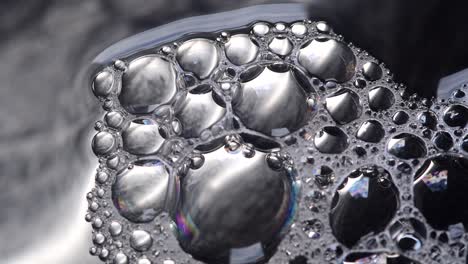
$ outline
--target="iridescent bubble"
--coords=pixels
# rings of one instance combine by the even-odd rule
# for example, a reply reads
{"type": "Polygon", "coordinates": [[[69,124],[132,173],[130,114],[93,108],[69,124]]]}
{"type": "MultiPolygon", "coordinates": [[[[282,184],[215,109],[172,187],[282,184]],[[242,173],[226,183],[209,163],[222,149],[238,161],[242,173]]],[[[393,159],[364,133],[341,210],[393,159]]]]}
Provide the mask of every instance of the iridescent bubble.
{"type": "Polygon", "coordinates": [[[362,111],[362,107],[360,103],[359,96],[354,92],[348,89],[341,89],[327,96],[325,100],[325,107],[328,112],[335,121],[339,124],[345,124],[350,122],[360,117],[362,111]]]}
{"type": "Polygon", "coordinates": [[[468,227],[468,197],[465,192],[468,188],[468,181],[466,175],[468,175],[468,159],[462,156],[454,155],[441,155],[427,160],[415,175],[413,187],[415,205],[425,217],[427,221],[433,228],[441,230],[447,230],[453,225],[460,223],[468,227]]]}
{"type": "Polygon", "coordinates": [[[126,110],[132,113],[148,113],[155,109],[158,105],[164,104],[172,100],[177,92],[176,81],[176,73],[173,65],[167,60],[155,55],[147,55],[133,60],[129,65],[122,78],[122,90],[119,96],[120,103],[126,110]]]}
{"type": "Polygon", "coordinates": [[[382,111],[387,109],[391,107],[395,102],[395,98],[393,92],[389,89],[388,88],[379,86],[380,87],[376,87],[369,91],[369,107],[374,111],[382,111]]]}
{"type": "Polygon", "coordinates": [[[193,72],[197,76],[202,79],[207,78],[213,71],[217,67],[219,60],[219,53],[218,48],[213,41],[206,39],[199,38],[195,39],[192,39],[185,42],[177,49],[176,58],[182,68],[186,71],[193,72]]]}
{"type": "Polygon", "coordinates": [[[134,119],[122,133],[123,148],[130,153],[134,154],[145,155],[156,153],[162,146],[165,140],[166,133],[156,121],[149,119],[134,119]]]}
{"type": "Polygon", "coordinates": [[[276,154],[271,157],[278,157],[278,167],[267,161],[270,153],[264,152],[256,148],[253,156],[245,158],[242,149],[252,147],[239,143],[239,136],[234,136],[227,139],[225,148],[221,146],[213,150],[203,153],[204,163],[200,168],[188,170],[181,180],[181,199],[178,211],[174,220],[177,227],[177,236],[182,248],[195,258],[210,263],[214,262],[223,263],[257,263],[268,259],[276,249],[278,243],[288,229],[294,216],[294,211],[298,191],[294,181],[294,169],[283,165],[282,155],[276,154]]]}
{"type": "Polygon", "coordinates": [[[349,143],[348,141],[348,137],[345,132],[343,132],[340,128],[332,126],[327,126],[318,131],[314,138],[314,144],[317,149],[322,153],[331,154],[337,154],[343,152],[347,148],[349,143]]]}
{"type": "Polygon", "coordinates": [[[355,72],[356,62],[356,58],[352,50],[345,44],[337,40],[325,38],[317,38],[303,45],[298,54],[298,62],[312,75],[320,78],[324,80],[334,80],[341,83],[351,79],[355,72]]]}
{"type": "Polygon", "coordinates": [[[241,65],[249,63],[253,61],[257,56],[259,49],[257,45],[250,39],[249,35],[245,34],[238,34],[230,37],[229,41],[225,44],[225,48],[226,56],[229,60],[231,62],[236,65],[241,65]]]}
{"type": "Polygon", "coordinates": [[[363,167],[351,173],[340,186],[333,197],[330,214],[330,223],[333,233],[338,240],[348,247],[354,246],[361,237],[371,232],[377,233],[383,230],[393,217],[399,205],[399,198],[398,190],[392,181],[388,172],[381,168],[376,166],[370,166],[368,167],[363,167]]]}
{"type": "Polygon", "coordinates": [[[115,206],[122,216],[133,222],[147,222],[151,221],[172,203],[171,198],[173,194],[170,189],[172,185],[169,172],[165,165],[156,160],[148,160],[144,161],[138,161],[133,164],[131,169],[127,169],[117,174],[115,183],[112,186],[112,198],[115,206]]]}
{"type": "Polygon", "coordinates": [[[401,133],[394,136],[387,142],[387,149],[389,153],[399,158],[404,159],[411,159],[420,158],[426,155],[427,152],[425,144],[422,139],[415,135],[407,133],[401,133]]]}

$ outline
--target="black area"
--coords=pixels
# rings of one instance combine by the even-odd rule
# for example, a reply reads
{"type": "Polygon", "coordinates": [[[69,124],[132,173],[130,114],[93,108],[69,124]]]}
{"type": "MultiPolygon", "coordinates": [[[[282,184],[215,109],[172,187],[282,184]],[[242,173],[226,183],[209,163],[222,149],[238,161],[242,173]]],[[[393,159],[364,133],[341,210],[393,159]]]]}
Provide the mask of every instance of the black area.
{"type": "Polygon", "coordinates": [[[468,50],[465,46],[468,42],[468,27],[466,27],[466,1],[420,0],[409,1],[399,0],[385,0],[381,1],[367,0],[353,0],[347,1],[332,0],[315,2],[309,5],[309,13],[312,20],[322,19],[329,21],[337,33],[342,34],[346,40],[365,50],[386,64],[394,74],[396,81],[404,83],[424,97],[434,96],[440,78],[468,67],[468,50]]]}

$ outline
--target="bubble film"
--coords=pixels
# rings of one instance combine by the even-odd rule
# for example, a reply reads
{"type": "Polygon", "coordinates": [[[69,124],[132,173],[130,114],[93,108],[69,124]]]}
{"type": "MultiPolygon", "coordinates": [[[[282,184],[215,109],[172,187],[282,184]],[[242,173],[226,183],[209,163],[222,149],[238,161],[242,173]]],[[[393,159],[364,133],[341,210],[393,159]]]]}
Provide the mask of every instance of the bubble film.
{"type": "Polygon", "coordinates": [[[255,22],[234,30],[193,34],[122,57],[98,69],[92,77],[91,89],[106,112],[96,124],[96,133],[91,145],[99,161],[95,186],[88,194],[89,209],[85,219],[93,226],[93,246],[89,251],[106,263],[171,264],[194,263],[223,263],[236,264],[259,263],[368,263],[466,263],[466,226],[468,222],[468,136],[465,129],[468,119],[464,86],[449,100],[428,100],[408,93],[404,85],[395,83],[391,73],[384,64],[335,33],[328,23],[305,20],[288,23],[255,22]]]}

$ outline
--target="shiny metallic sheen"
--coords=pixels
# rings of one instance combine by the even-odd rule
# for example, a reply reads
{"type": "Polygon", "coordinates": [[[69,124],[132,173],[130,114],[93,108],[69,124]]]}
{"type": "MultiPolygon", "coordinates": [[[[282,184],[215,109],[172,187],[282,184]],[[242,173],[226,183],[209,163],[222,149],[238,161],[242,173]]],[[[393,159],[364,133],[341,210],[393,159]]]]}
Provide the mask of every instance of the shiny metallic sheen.
{"type": "Polygon", "coordinates": [[[322,38],[320,39],[315,39],[304,45],[300,50],[298,56],[298,62],[312,75],[325,80],[334,80],[341,83],[351,79],[355,72],[356,60],[352,50],[342,42],[332,39],[326,39],[322,38]]]}
{"type": "MultiPolygon", "coordinates": [[[[290,175],[283,169],[272,169],[267,162],[267,153],[256,150],[255,155],[246,158],[241,150],[242,146],[233,144],[232,147],[220,148],[204,154],[204,163],[199,169],[190,169],[181,181],[181,195],[182,199],[177,218],[179,229],[179,240],[184,250],[199,258],[212,261],[231,257],[234,252],[242,252],[241,248],[256,247],[271,247],[278,238],[278,234],[288,218],[289,202],[293,195],[290,175]],[[191,228],[182,228],[187,221],[190,218],[191,228]]],[[[261,250],[259,258],[265,253],[261,250]]]]}
{"type": "Polygon", "coordinates": [[[116,180],[112,187],[112,198],[116,207],[121,215],[131,221],[138,222],[148,222],[152,220],[166,208],[167,202],[166,200],[168,196],[167,192],[169,187],[169,173],[166,167],[158,161],[148,161],[147,163],[141,164],[134,164],[131,169],[127,169],[117,175],[116,180]]]}
{"type": "Polygon", "coordinates": [[[257,56],[259,49],[257,45],[251,40],[249,35],[245,34],[238,34],[230,37],[229,40],[225,45],[225,50],[226,56],[229,60],[231,62],[236,65],[241,65],[252,62],[257,56]]]}
{"type": "Polygon", "coordinates": [[[159,131],[160,125],[156,122],[152,120],[148,119],[137,119],[132,121],[129,125],[122,133],[123,148],[127,151],[133,154],[152,154],[157,152],[162,146],[165,140],[162,136],[159,131]]]}
{"type": "Polygon", "coordinates": [[[173,65],[166,60],[155,55],[148,55],[134,60],[130,63],[122,78],[122,89],[119,98],[121,105],[126,108],[129,112],[136,113],[148,113],[155,109],[157,105],[164,104],[173,99],[177,91],[176,84],[176,74],[173,65]]]}
{"type": "Polygon", "coordinates": [[[288,134],[296,130],[306,122],[309,115],[308,111],[307,98],[304,90],[294,76],[291,70],[284,72],[276,72],[267,67],[265,67],[260,75],[249,81],[241,83],[241,95],[239,99],[234,101],[233,108],[234,112],[247,127],[272,136],[280,136],[288,134]]]}
{"type": "Polygon", "coordinates": [[[200,78],[205,79],[211,74],[218,64],[219,60],[219,52],[218,48],[213,41],[206,39],[197,38],[199,39],[192,39],[185,42],[177,49],[176,58],[182,68],[187,71],[192,72],[200,78]]]}
{"type": "Polygon", "coordinates": [[[213,98],[212,92],[201,94],[196,94],[188,93],[176,114],[176,116],[182,124],[182,134],[184,137],[191,138],[199,136],[202,131],[211,127],[223,118],[226,112],[226,108],[218,104],[213,98]]]}

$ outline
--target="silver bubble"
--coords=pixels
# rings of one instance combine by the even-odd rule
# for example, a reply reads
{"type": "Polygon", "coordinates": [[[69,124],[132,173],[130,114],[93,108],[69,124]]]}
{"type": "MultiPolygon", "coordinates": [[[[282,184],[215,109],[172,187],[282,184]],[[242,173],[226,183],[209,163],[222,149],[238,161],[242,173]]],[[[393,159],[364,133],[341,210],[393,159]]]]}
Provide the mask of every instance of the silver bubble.
{"type": "Polygon", "coordinates": [[[109,224],[109,233],[113,236],[119,236],[122,232],[123,229],[121,224],[119,222],[113,221],[109,224]]]}
{"type": "Polygon", "coordinates": [[[176,73],[173,65],[168,61],[155,55],[147,55],[133,60],[129,65],[122,78],[122,90],[119,96],[119,99],[122,106],[132,113],[148,113],[152,111],[159,105],[164,104],[172,100],[177,91],[176,84],[176,73]]]}
{"type": "Polygon", "coordinates": [[[374,111],[382,111],[387,109],[391,107],[395,102],[395,98],[393,92],[389,89],[388,88],[379,86],[374,88],[370,91],[369,92],[369,107],[374,111]]]}
{"type": "Polygon", "coordinates": [[[131,169],[127,169],[117,175],[116,180],[112,187],[112,197],[114,204],[121,215],[133,222],[147,222],[152,220],[166,208],[170,199],[168,194],[170,183],[170,176],[166,167],[160,162],[156,160],[151,160],[133,164],[131,169]]]}
{"type": "Polygon", "coordinates": [[[259,49],[257,45],[255,45],[247,34],[239,34],[230,37],[229,41],[225,44],[225,48],[226,56],[233,64],[238,65],[242,65],[253,61],[257,56],[259,49]]]}
{"type": "Polygon", "coordinates": [[[105,70],[97,74],[93,81],[92,87],[93,91],[96,96],[106,96],[112,93],[113,91],[113,87],[114,81],[113,74],[110,72],[105,70]]]}
{"type": "Polygon", "coordinates": [[[128,262],[128,257],[122,252],[118,252],[115,256],[113,262],[113,264],[127,264],[128,262]]]}
{"type": "Polygon", "coordinates": [[[226,107],[219,105],[222,103],[214,101],[214,94],[211,92],[200,94],[188,93],[179,109],[177,111],[176,116],[182,124],[182,135],[187,138],[191,138],[199,136],[201,132],[209,128],[223,118],[226,112],[226,107]]]}
{"type": "Polygon", "coordinates": [[[252,80],[241,83],[241,96],[233,102],[233,109],[235,113],[247,127],[273,136],[282,136],[290,133],[298,129],[306,123],[308,117],[311,113],[308,108],[307,99],[304,89],[297,80],[291,70],[284,72],[276,72],[267,67],[259,75],[252,80]]]}
{"type": "Polygon", "coordinates": [[[281,56],[285,56],[289,54],[291,51],[293,47],[291,42],[288,38],[282,37],[274,37],[269,44],[269,48],[272,52],[281,56]]]}
{"type": "Polygon", "coordinates": [[[108,112],[105,116],[105,120],[108,125],[113,128],[119,128],[122,124],[124,120],[124,119],[121,113],[112,111],[114,112],[108,112]]]}
{"type": "Polygon", "coordinates": [[[115,139],[113,135],[107,132],[98,132],[94,137],[92,143],[92,148],[93,152],[97,155],[103,155],[108,154],[113,151],[116,146],[116,144],[115,139]]]}
{"type": "Polygon", "coordinates": [[[123,148],[130,153],[134,154],[145,155],[156,153],[162,146],[165,140],[163,136],[160,132],[160,125],[156,121],[149,119],[135,119],[130,124],[122,133],[123,148]]]}
{"type": "Polygon", "coordinates": [[[136,230],[132,232],[130,239],[130,243],[131,247],[137,251],[141,252],[146,251],[151,248],[152,244],[153,244],[153,240],[151,236],[147,231],[141,230],[136,230]]]}
{"type": "Polygon", "coordinates": [[[380,141],[384,136],[385,135],[385,131],[382,124],[378,121],[374,120],[368,120],[363,123],[358,130],[356,136],[359,139],[366,142],[376,143],[380,141]]]}
{"type": "Polygon", "coordinates": [[[258,36],[263,36],[267,34],[270,30],[269,26],[266,24],[261,22],[256,24],[253,27],[253,33],[258,36]]]}
{"type": "Polygon", "coordinates": [[[365,78],[371,81],[373,81],[377,80],[381,78],[383,73],[381,67],[377,64],[373,62],[366,62],[362,67],[362,72],[365,78]]]}
{"type": "Polygon", "coordinates": [[[207,78],[213,71],[217,67],[219,60],[219,52],[217,47],[213,41],[206,39],[196,38],[198,39],[192,39],[185,42],[177,49],[176,58],[182,68],[186,71],[192,72],[200,78],[203,79],[207,78]]]}
{"type": "Polygon", "coordinates": [[[312,75],[325,80],[334,80],[341,83],[351,79],[355,72],[356,58],[352,50],[345,44],[337,40],[324,38],[315,39],[303,46],[298,53],[298,62],[312,75]]]}
{"type": "Polygon", "coordinates": [[[413,159],[422,157],[426,155],[427,151],[426,146],[423,140],[417,136],[412,134],[406,133],[402,133],[392,137],[387,143],[387,149],[389,153],[399,158],[404,159],[413,159]]]}
{"type": "Polygon", "coordinates": [[[298,36],[302,36],[306,34],[307,32],[307,28],[304,24],[299,22],[300,23],[296,23],[291,26],[291,31],[294,35],[298,36]]]}
{"type": "MultiPolygon", "coordinates": [[[[181,194],[182,200],[175,220],[178,230],[178,239],[183,249],[195,257],[202,257],[209,260],[216,260],[225,259],[220,263],[228,263],[234,251],[239,258],[244,254],[252,254],[252,250],[256,248],[255,258],[262,259],[268,250],[267,246],[275,243],[281,236],[281,230],[288,227],[286,221],[294,216],[288,211],[295,198],[290,174],[284,169],[272,169],[267,162],[267,153],[257,150],[255,155],[249,158],[245,157],[241,149],[243,145],[232,150],[228,147],[214,150],[204,154],[205,160],[202,166],[197,169],[190,169],[181,181],[181,194]],[[185,225],[190,218],[190,226],[185,225]]],[[[256,263],[253,258],[250,263],[256,263]]]]}
{"type": "Polygon", "coordinates": [[[360,117],[362,112],[362,108],[359,97],[356,93],[348,89],[341,89],[327,96],[325,100],[325,107],[328,112],[335,121],[339,124],[345,124],[350,122],[360,117]]]}
{"type": "Polygon", "coordinates": [[[336,154],[341,153],[349,146],[348,137],[340,128],[332,126],[328,126],[323,128],[317,132],[314,138],[314,144],[317,149],[322,153],[331,154],[336,154]]]}

